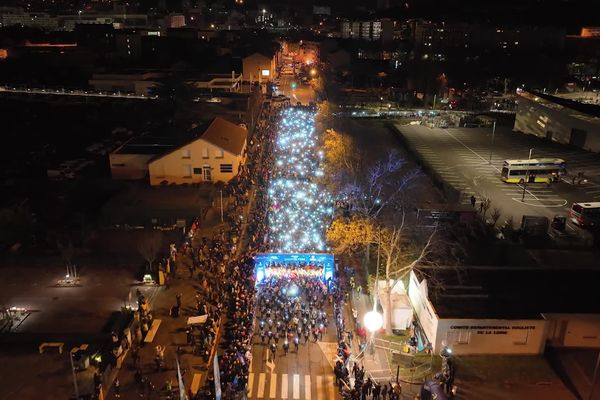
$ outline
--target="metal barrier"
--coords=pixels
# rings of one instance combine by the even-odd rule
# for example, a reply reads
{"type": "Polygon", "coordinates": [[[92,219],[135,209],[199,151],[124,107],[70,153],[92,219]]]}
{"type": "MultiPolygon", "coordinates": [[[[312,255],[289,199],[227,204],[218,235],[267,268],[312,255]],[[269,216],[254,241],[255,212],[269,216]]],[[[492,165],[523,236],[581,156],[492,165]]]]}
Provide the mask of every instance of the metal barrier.
{"type": "Polygon", "coordinates": [[[404,342],[391,341],[378,338],[375,338],[374,341],[375,347],[384,349],[393,352],[404,353],[408,353],[407,348],[408,350],[408,343],[404,342]]]}

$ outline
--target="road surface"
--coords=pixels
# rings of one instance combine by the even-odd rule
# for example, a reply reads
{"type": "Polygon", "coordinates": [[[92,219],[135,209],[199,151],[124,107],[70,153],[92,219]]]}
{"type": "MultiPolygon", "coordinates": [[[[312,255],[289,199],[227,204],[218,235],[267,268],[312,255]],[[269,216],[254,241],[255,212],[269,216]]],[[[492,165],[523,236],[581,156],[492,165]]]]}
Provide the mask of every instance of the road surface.
{"type": "MultiPolygon", "coordinates": [[[[449,129],[433,128],[417,125],[396,125],[396,127],[419,158],[433,170],[447,183],[461,193],[460,202],[468,205],[472,195],[478,200],[485,197],[492,199],[492,208],[497,207],[503,212],[500,221],[511,215],[518,224],[523,215],[532,215],[545,216],[551,219],[556,214],[566,214],[573,202],[600,201],[600,155],[546,141],[533,137],[513,132],[508,128],[497,128],[494,139],[492,161],[489,163],[492,140],[492,128],[453,128],[449,129]],[[589,180],[581,185],[573,185],[569,177],[549,187],[545,184],[528,184],[524,189],[522,185],[505,183],[500,180],[501,165],[505,159],[526,159],[532,149],[532,158],[547,157],[555,157],[565,159],[570,177],[582,171],[589,180]]],[[[569,222],[568,231],[577,232],[581,230],[569,222]]]]}
{"type": "Polygon", "coordinates": [[[314,89],[310,85],[302,83],[300,79],[292,75],[280,75],[277,94],[282,94],[290,98],[291,105],[295,105],[299,102],[303,105],[307,105],[311,102],[315,102],[316,97],[314,89]],[[296,83],[296,89],[292,88],[292,83],[296,83]]]}
{"type": "MultiPolygon", "coordinates": [[[[297,353],[290,342],[290,351],[286,356],[282,349],[281,339],[273,360],[267,345],[261,343],[260,335],[254,338],[252,349],[252,361],[248,383],[248,399],[277,399],[334,400],[340,398],[335,382],[333,367],[337,346],[334,320],[331,305],[327,309],[329,324],[327,334],[323,335],[323,340],[316,343],[309,339],[308,343],[304,343],[303,337],[297,353]]],[[[256,321],[257,326],[260,321],[256,321]]]]}

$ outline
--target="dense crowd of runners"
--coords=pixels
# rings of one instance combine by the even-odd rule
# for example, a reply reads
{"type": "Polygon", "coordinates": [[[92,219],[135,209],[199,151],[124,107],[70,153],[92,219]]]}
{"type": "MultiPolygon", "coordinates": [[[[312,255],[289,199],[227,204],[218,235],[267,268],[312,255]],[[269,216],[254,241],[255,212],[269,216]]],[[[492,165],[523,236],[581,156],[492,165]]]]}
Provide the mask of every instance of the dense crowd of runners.
{"type": "MultiPolygon", "coordinates": [[[[364,370],[350,362],[353,329],[345,325],[344,314],[347,298],[347,289],[338,287],[338,282],[330,279],[324,281],[323,266],[317,263],[278,263],[266,265],[265,279],[256,286],[253,255],[272,249],[273,241],[269,239],[273,234],[270,217],[286,206],[268,197],[271,179],[281,179],[282,174],[275,165],[277,153],[277,128],[281,116],[274,110],[265,109],[261,116],[254,136],[250,144],[248,167],[226,188],[235,198],[235,207],[227,213],[227,221],[232,228],[231,233],[224,236],[219,250],[211,250],[209,257],[217,260],[220,255],[227,261],[216,263],[221,283],[208,290],[212,299],[225,306],[225,323],[219,355],[220,376],[223,400],[242,399],[246,389],[252,357],[252,344],[264,345],[269,349],[268,353],[271,361],[275,355],[285,356],[290,352],[297,352],[300,346],[308,346],[323,339],[329,329],[335,329],[339,345],[338,353],[340,357],[335,371],[337,380],[347,382],[346,386],[340,385],[342,391],[350,394],[352,399],[395,399],[393,387],[386,385],[378,385],[365,375],[364,370]],[[244,220],[244,210],[249,201],[253,201],[246,224],[244,220]],[[349,380],[350,373],[354,374],[353,384],[349,380]]],[[[207,389],[197,398],[213,398],[213,380],[208,380],[207,389]]],[[[319,213],[324,214],[323,205],[319,204],[319,213]]],[[[367,338],[359,336],[359,342],[367,338]]],[[[320,220],[314,227],[321,226],[320,220]]]]}

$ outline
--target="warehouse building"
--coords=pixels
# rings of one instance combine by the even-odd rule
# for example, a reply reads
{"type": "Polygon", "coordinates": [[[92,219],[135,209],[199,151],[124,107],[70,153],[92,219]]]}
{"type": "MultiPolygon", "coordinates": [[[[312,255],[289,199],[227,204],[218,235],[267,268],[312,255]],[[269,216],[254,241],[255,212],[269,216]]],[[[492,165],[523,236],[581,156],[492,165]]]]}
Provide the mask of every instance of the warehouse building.
{"type": "Polygon", "coordinates": [[[421,342],[430,346],[435,353],[439,353],[447,345],[456,354],[470,355],[485,354],[542,354],[547,345],[562,347],[600,347],[600,304],[595,300],[600,271],[563,269],[542,270],[538,268],[486,267],[468,267],[461,271],[451,268],[437,268],[433,270],[412,271],[409,280],[408,293],[415,315],[420,327],[421,342]],[[434,281],[427,277],[435,277],[434,281]]]}
{"type": "Polygon", "coordinates": [[[600,105],[578,102],[570,99],[534,92],[518,90],[518,108],[515,121],[514,131],[533,135],[560,143],[575,146],[589,151],[600,152],[600,105]]]}

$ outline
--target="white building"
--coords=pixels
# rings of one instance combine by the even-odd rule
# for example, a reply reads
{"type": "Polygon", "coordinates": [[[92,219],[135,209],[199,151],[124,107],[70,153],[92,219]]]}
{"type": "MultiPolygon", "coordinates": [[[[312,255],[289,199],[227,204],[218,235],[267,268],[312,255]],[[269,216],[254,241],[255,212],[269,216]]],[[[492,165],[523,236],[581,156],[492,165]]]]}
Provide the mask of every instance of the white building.
{"type": "Polygon", "coordinates": [[[178,147],[162,155],[155,158],[149,162],[150,185],[177,184],[189,184],[205,182],[227,182],[237,175],[246,159],[247,130],[220,117],[216,117],[205,126],[198,128],[198,136],[178,147]]]}
{"type": "Polygon", "coordinates": [[[518,107],[514,127],[514,131],[530,134],[560,143],[573,145],[589,151],[600,152],[600,107],[596,104],[585,104],[574,101],[545,94],[519,90],[518,107]]]}
{"type": "Polygon", "coordinates": [[[503,267],[467,267],[459,273],[453,268],[438,269],[435,273],[436,278],[442,285],[432,284],[420,272],[410,272],[408,294],[423,337],[422,342],[429,342],[434,352],[438,353],[448,345],[456,355],[494,354],[542,354],[546,345],[566,347],[600,347],[600,304],[594,299],[595,287],[600,277],[600,272],[591,270],[577,271],[570,269],[549,270],[503,267]]]}

